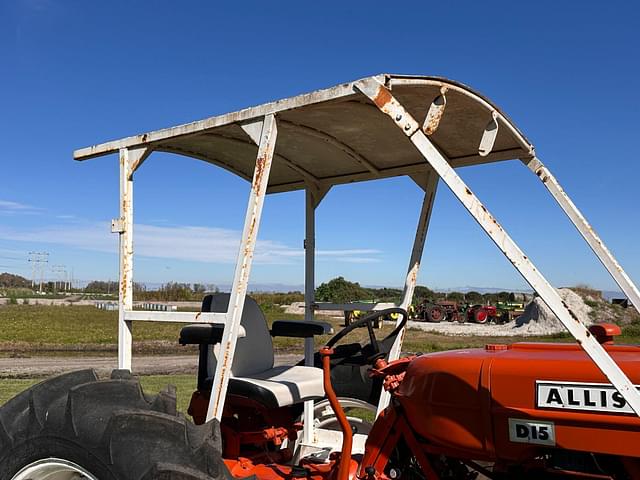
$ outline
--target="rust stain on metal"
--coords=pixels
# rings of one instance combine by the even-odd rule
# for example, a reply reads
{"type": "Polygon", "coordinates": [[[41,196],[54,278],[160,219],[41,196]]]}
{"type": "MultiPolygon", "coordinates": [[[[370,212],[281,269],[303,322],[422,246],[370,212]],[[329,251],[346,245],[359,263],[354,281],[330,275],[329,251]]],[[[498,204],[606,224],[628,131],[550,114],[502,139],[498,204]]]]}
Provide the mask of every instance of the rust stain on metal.
{"type": "Polygon", "coordinates": [[[427,119],[428,121],[426,125],[422,130],[429,136],[433,134],[437,129],[444,112],[444,108],[438,108],[435,112],[431,117],[427,119]]]}
{"type": "Polygon", "coordinates": [[[563,305],[569,313],[573,320],[579,323],[581,323],[577,316],[575,314],[564,300],[562,302],[563,305]]]}
{"type": "Polygon", "coordinates": [[[443,116],[445,110],[446,102],[446,97],[443,96],[447,89],[442,89],[442,94],[435,98],[431,105],[429,109],[423,126],[423,130],[425,134],[430,136],[436,131],[443,116]]]}
{"type": "Polygon", "coordinates": [[[390,92],[384,87],[380,86],[375,97],[373,99],[374,103],[381,109],[382,109],[392,100],[392,96],[390,92]]]}
{"type": "Polygon", "coordinates": [[[256,170],[254,179],[253,188],[256,194],[259,195],[259,191],[262,177],[264,173],[264,171],[266,164],[266,156],[259,156],[256,161],[256,170]]]}
{"type": "Polygon", "coordinates": [[[213,410],[217,411],[222,395],[220,393],[228,367],[229,360],[230,342],[226,342],[223,359],[222,373],[220,381],[218,386],[215,405],[213,410]]]}

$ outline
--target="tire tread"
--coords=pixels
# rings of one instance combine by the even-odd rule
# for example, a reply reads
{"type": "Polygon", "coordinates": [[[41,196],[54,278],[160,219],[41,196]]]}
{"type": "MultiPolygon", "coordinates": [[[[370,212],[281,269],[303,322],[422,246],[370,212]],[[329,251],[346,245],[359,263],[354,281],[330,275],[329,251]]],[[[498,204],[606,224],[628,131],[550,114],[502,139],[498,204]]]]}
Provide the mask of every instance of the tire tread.
{"type": "Polygon", "coordinates": [[[196,426],[176,411],[175,387],[169,386],[154,396],[145,394],[138,380],[122,371],[114,372],[112,379],[98,380],[94,370],[84,370],[55,377],[38,384],[15,397],[0,408],[0,476],[11,478],[17,455],[32,455],[29,445],[69,445],[89,462],[97,461],[118,480],[146,480],[157,479],[185,480],[224,479],[228,473],[221,457],[221,440],[217,420],[196,426]]]}

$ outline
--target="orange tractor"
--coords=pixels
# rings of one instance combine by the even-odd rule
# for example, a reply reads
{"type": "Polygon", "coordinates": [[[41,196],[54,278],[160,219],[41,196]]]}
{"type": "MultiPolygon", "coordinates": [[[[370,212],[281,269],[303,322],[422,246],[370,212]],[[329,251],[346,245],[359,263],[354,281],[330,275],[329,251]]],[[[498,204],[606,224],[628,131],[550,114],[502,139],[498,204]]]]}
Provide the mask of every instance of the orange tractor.
{"type": "Polygon", "coordinates": [[[120,275],[118,328],[118,367],[109,379],[98,380],[92,369],[70,373],[37,384],[0,407],[0,480],[226,480],[235,479],[280,480],[356,480],[586,479],[619,480],[640,479],[640,369],[640,347],[613,344],[619,328],[603,324],[587,328],[456,172],[455,168],[518,159],[539,178],[634,305],[640,305],[640,292],[535,153],[529,141],[495,105],[465,85],[433,76],[379,75],[244,110],[84,148],[73,153],[78,161],[117,152],[120,171],[120,216],[112,221],[112,231],[120,237],[120,275]],[[210,162],[250,182],[248,205],[231,292],[206,297],[199,312],[140,311],[133,308],[133,177],[152,152],[169,152],[210,162]],[[522,343],[401,357],[409,307],[415,287],[437,187],[441,179],[577,341],[564,344],[522,343]],[[424,193],[402,295],[398,304],[364,304],[357,309],[371,311],[339,332],[316,352],[314,338],[332,333],[331,325],[315,320],[315,310],[348,310],[354,306],[315,302],[315,210],[334,185],[400,176],[409,177],[424,193]],[[259,305],[246,294],[266,195],[301,190],[305,192],[305,320],[267,323],[259,305]],[[197,386],[188,408],[193,422],[177,412],[175,388],[169,387],[156,395],[145,394],[132,373],[133,325],[137,322],[183,322],[179,343],[199,345],[197,386]],[[274,337],[298,338],[304,345],[304,360],[294,365],[277,364],[272,341],[274,337]],[[382,339],[373,327],[380,317],[395,315],[397,325],[382,339]],[[349,341],[349,334],[359,328],[366,329],[365,341],[349,341]]]}

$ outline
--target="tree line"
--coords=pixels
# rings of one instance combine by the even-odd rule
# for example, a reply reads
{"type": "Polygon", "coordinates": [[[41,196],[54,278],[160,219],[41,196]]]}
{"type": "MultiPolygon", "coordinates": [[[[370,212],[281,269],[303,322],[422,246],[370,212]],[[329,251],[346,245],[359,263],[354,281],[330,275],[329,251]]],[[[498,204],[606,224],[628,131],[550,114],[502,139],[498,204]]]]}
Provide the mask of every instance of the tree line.
{"type": "MultiPolygon", "coordinates": [[[[363,287],[357,282],[352,282],[340,276],[319,285],[316,289],[316,302],[348,303],[354,301],[377,302],[397,302],[401,300],[403,291],[397,288],[379,287],[363,287]]],[[[148,289],[143,283],[133,283],[134,300],[143,301],[200,301],[206,294],[218,292],[218,287],[212,284],[196,283],[167,282],[156,289],[148,289]]],[[[481,293],[476,291],[460,292],[436,292],[425,286],[415,286],[413,304],[428,301],[452,300],[462,303],[493,303],[513,299],[513,293],[505,291],[494,293],[481,293]]],[[[252,296],[262,305],[282,305],[305,300],[303,293],[298,291],[286,292],[253,292],[252,296]]],[[[118,281],[90,281],[83,290],[84,293],[92,293],[118,295],[118,281]]],[[[0,277],[0,288],[30,287],[30,281],[17,275],[2,273],[0,277]]]]}

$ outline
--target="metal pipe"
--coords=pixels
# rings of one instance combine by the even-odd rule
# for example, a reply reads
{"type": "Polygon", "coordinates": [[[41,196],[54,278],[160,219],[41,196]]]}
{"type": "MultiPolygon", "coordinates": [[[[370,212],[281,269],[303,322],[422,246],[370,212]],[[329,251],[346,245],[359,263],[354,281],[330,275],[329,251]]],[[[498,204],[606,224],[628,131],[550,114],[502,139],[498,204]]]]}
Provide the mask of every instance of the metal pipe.
{"type": "Polygon", "coordinates": [[[120,260],[119,273],[119,309],[118,332],[118,369],[131,370],[132,358],[132,322],[125,319],[126,311],[131,310],[133,302],[133,281],[132,277],[133,271],[133,182],[129,150],[124,148],[119,150],[120,174],[120,206],[119,239],[120,260]]]}
{"type": "Polygon", "coordinates": [[[640,394],[626,375],[570,309],[557,292],[478,199],[451,166],[445,157],[426,136],[416,121],[409,113],[393,96],[391,92],[379,82],[374,80],[365,80],[356,84],[357,89],[370,99],[382,112],[388,115],[405,134],[498,247],[549,307],[603,373],[629,404],[636,414],[640,415],[640,394]]]}
{"type": "MultiPolygon", "coordinates": [[[[425,193],[416,230],[412,252],[410,259],[404,288],[403,297],[399,307],[406,310],[412,301],[424,248],[437,188],[438,181],[439,177],[433,172],[429,174],[426,186],[425,193]]],[[[400,331],[393,344],[389,352],[388,361],[392,361],[400,357],[406,327],[400,331]]],[[[377,409],[377,416],[388,406],[390,399],[390,394],[383,387],[377,409]]],[[[399,318],[398,323],[403,319],[399,318]]]]}
{"type": "MultiPolygon", "coordinates": [[[[316,205],[312,191],[308,187],[305,191],[305,238],[304,242],[305,256],[305,321],[314,321],[315,283],[315,211],[316,205]]],[[[313,441],[314,420],[314,400],[304,402],[303,425],[303,442],[308,445],[313,441]]],[[[314,338],[305,338],[304,342],[305,360],[305,366],[314,366],[314,338]]]]}
{"type": "Polygon", "coordinates": [[[324,347],[319,351],[322,358],[324,390],[328,400],[340,425],[343,436],[341,454],[337,474],[335,478],[338,480],[348,480],[351,460],[351,454],[353,437],[353,433],[349,422],[332,387],[330,358],[334,350],[328,347],[324,347]]]}
{"type": "Polygon", "coordinates": [[[264,117],[254,173],[239,253],[234,276],[227,314],[227,322],[219,350],[211,395],[206,420],[216,419],[221,420],[239,331],[256,241],[274,153],[277,136],[277,126],[274,114],[269,114],[264,117]]]}

